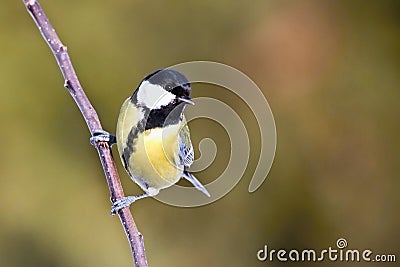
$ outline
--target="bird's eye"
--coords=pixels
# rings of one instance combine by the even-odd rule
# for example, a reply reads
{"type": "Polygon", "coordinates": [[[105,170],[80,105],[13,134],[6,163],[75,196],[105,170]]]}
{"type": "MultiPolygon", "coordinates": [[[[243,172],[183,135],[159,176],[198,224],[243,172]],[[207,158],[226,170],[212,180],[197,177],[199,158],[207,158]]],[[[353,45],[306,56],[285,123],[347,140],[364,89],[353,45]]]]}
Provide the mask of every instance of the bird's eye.
{"type": "Polygon", "coordinates": [[[165,87],[165,88],[167,91],[171,91],[174,87],[170,84],[167,84],[165,87]]]}

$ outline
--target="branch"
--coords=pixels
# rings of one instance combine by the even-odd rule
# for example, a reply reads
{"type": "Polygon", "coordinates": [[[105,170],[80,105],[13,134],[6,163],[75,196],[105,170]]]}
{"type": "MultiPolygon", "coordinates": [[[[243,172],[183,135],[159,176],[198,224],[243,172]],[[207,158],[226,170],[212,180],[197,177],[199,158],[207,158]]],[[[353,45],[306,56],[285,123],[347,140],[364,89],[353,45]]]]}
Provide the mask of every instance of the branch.
{"type": "MultiPolygon", "coordinates": [[[[23,0],[26,7],[36,24],[44,39],[49,46],[56,59],[65,81],[64,85],[74,99],[82,114],[92,135],[95,132],[102,130],[101,124],[97,114],[84,92],[73,67],[67,51],[67,47],[63,45],[40,5],[37,0],[23,0]]],[[[128,207],[117,212],[129,242],[135,266],[140,267],[148,267],[144,246],[143,237],[138,230],[128,207]]],[[[103,142],[98,142],[95,146],[99,155],[100,159],[106,178],[110,192],[112,202],[125,196],[122,187],[108,144],[103,142]]]]}

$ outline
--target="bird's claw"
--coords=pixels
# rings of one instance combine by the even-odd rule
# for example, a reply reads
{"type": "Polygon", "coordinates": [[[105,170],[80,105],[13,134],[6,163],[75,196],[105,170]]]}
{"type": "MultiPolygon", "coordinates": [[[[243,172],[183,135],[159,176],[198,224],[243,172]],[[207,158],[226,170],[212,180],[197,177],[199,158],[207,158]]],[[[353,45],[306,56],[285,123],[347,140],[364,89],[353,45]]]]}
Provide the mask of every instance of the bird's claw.
{"type": "Polygon", "coordinates": [[[132,203],[136,201],[136,198],[133,196],[126,196],[128,197],[123,197],[117,200],[113,203],[112,208],[110,212],[110,216],[111,214],[112,216],[118,213],[118,211],[122,209],[122,208],[129,207],[132,203]]]}
{"type": "Polygon", "coordinates": [[[116,137],[108,132],[103,130],[99,130],[95,131],[90,139],[90,144],[95,145],[100,142],[106,142],[111,146],[116,143],[116,137]]]}

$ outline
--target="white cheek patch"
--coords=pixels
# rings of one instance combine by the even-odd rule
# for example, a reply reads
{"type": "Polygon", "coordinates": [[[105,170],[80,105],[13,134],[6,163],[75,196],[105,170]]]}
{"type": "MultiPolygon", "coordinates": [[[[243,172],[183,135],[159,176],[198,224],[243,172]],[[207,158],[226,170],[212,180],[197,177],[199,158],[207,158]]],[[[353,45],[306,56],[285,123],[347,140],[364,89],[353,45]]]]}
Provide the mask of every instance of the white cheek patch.
{"type": "Polygon", "coordinates": [[[147,81],[143,81],[140,86],[138,90],[137,99],[140,104],[145,106],[151,109],[157,109],[163,106],[168,105],[171,101],[175,99],[176,97],[175,95],[165,90],[162,86],[153,84],[147,81]]]}

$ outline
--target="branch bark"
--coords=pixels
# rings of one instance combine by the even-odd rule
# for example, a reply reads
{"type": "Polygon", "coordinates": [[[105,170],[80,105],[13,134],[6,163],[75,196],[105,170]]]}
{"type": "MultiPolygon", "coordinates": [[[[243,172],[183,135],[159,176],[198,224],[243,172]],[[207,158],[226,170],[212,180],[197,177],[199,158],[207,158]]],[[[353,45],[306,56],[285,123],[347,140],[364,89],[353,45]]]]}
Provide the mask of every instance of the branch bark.
{"type": "MultiPolygon", "coordinates": [[[[37,0],[23,0],[26,7],[36,24],[42,36],[50,48],[55,57],[59,67],[65,80],[64,85],[74,99],[82,114],[92,135],[94,132],[102,130],[101,124],[97,114],[84,92],[73,67],[67,51],[67,47],[63,45],[40,5],[37,0]]],[[[144,245],[143,237],[138,230],[128,207],[118,211],[118,215],[129,242],[135,266],[140,267],[148,267],[147,262],[144,245]]],[[[107,143],[98,143],[94,145],[99,155],[100,159],[106,178],[109,189],[112,202],[125,196],[123,190],[110,149],[107,143]]]]}

